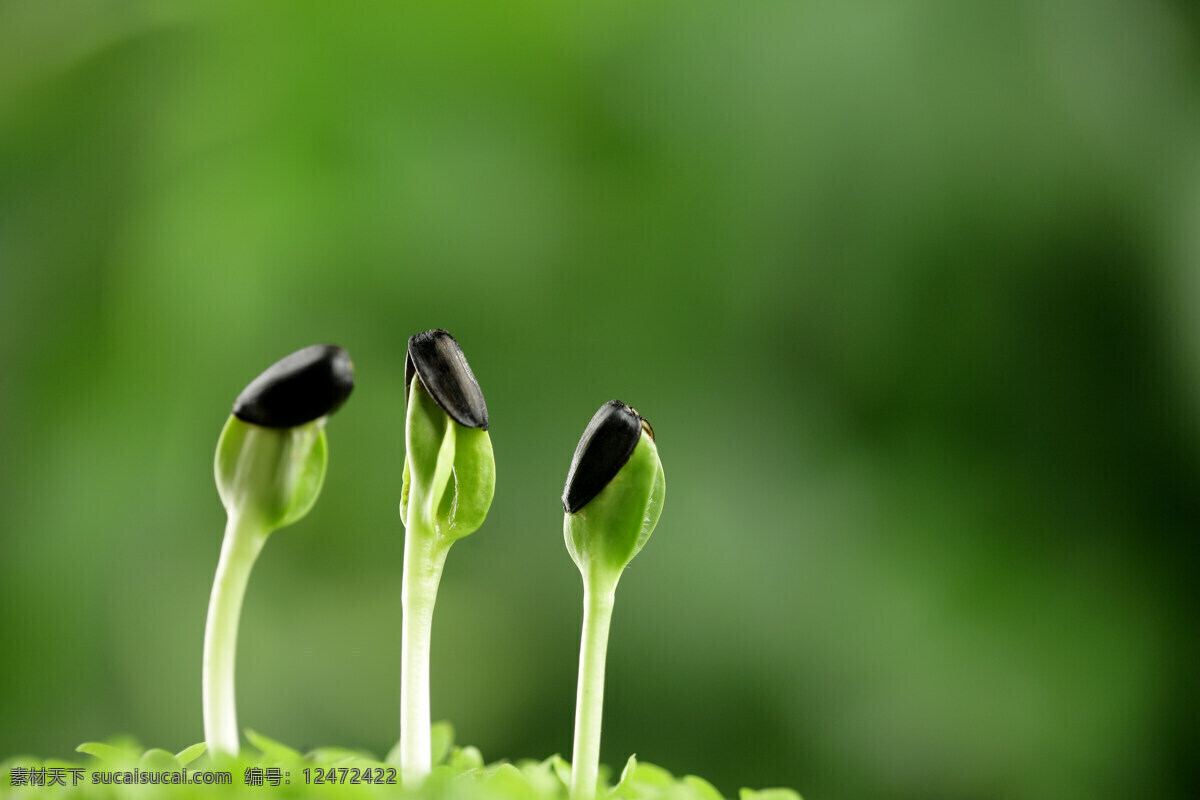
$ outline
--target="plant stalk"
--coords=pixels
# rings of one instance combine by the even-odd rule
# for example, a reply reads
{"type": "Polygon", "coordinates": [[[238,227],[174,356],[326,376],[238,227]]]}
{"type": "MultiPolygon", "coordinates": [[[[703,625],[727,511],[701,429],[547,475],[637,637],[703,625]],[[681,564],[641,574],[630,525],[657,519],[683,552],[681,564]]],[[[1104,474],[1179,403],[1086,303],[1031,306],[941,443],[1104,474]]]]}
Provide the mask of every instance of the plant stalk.
{"type": "Polygon", "coordinates": [[[594,575],[590,581],[585,573],[583,619],[577,691],[574,742],[572,758],[571,800],[594,800],[598,773],[607,644],[617,582],[601,580],[594,575]]]}
{"type": "Polygon", "coordinates": [[[234,678],[238,627],[241,608],[250,573],[269,533],[260,523],[238,514],[230,513],[209,604],[203,652],[202,685],[205,740],[209,754],[237,755],[240,749],[237,720],[234,678]]]}
{"type": "Polygon", "coordinates": [[[435,532],[424,529],[418,519],[415,503],[410,503],[404,553],[402,595],[402,623],[400,741],[400,767],[403,780],[414,785],[428,775],[432,768],[430,694],[430,649],[432,621],[437,592],[449,545],[441,545],[435,532]]]}

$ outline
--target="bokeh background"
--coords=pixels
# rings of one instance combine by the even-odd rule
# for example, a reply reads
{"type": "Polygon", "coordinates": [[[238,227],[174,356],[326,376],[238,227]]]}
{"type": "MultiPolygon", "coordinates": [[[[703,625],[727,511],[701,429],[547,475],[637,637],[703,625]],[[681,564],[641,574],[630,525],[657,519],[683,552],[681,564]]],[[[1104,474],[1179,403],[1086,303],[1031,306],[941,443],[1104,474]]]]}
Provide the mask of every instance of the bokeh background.
{"type": "Polygon", "coordinates": [[[810,799],[1167,797],[1198,785],[1197,570],[1200,488],[1200,19],[1193,4],[1163,0],[843,2],[365,3],[0,0],[0,754],[70,755],[76,743],[124,732],[174,750],[201,739],[200,655],[206,605],[224,522],[210,467],[217,436],[239,389],[276,358],[312,342],[337,341],[354,355],[359,388],[329,426],[331,462],[322,498],[306,520],[273,536],[250,582],[239,648],[240,722],[297,746],[336,744],[386,752],[398,736],[403,356],[410,333],[443,326],[459,338],[487,395],[499,477],[488,524],[453,549],[441,589],[434,633],[433,711],[492,759],[570,753],[581,588],[562,541],[559,495],[576,438],[601,402],[621,397],[653,420],[667,476],[667,506],[655,536],[621,581],[610,649],[603,759],[639,758],[709,778],[728,796],[742,786],[790,785],[810,799]]]}

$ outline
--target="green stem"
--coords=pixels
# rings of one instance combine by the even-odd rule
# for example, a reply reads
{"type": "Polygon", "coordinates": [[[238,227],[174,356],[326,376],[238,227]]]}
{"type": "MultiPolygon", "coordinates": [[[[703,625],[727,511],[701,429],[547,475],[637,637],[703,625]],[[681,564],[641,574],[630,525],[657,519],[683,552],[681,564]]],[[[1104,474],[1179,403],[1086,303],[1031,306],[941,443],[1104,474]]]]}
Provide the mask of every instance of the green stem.
{"type": "Polygon", "coordinates": [[[434,532],[423,529],[418,520],[415,503],[410,503],[403,567],[402,602],[401,705],[400,766],[404,782],[417,782],[424,778],[432,768],[429,664],[432,620],[437,592],[449,546],[440,544],[434,532]]]}
{"type": "Polygon", "coordinates": [[[236,755],[240,750],[234,683],[236,646],[240,612],[249,575],[269,533],[259,522],[230,513],[209,604],[203,654],[202,685],[205,738],[209,754],[236,755]]]}
{"type": "Polygon", "coordinates": [[[601,580],[594,575],[590,581],[585,573],[584,582],[584,607],[577,691],[574,745],[572,760],[571,800],[593,800],[596,790],[599,761],[606,652],[615,593],[616,581],[601,580]]]}

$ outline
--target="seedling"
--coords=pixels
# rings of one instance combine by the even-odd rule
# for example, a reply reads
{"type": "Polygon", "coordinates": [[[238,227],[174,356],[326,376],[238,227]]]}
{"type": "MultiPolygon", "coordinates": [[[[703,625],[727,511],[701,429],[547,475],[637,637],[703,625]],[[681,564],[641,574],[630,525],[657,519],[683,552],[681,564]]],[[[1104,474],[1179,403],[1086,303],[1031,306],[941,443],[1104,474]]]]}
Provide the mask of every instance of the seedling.
{"type": "Polygon", "coordinates": [[[253,380],[238,397],[218,442],[215,460],[215,474],[218,491],[227,513],[227,525],[210,600],[204,644],[202,677],[204,730],[209,754],[236,755],[239,749],[234,683],[236,643],[239,618],[249,574],[270,533],[302,518],[315,502],[323,483],[327,460],[325,420],[345,402],[353,388],[353,366],[346,351],[333,345],[312,345],[281,359],[253,380]]]}
{"type": "MultiPolygon", "coordinates": [[[[348,354],[334,346],[315,346],[296,352],[271,367],[243,390],[222,433],[215,461],[216,482],[229,518],[211,600],[204,649],[204,717],[206,741],[175,753],[155,748],[145,751],[127,736],[77,747],[90,761],[79,767],[61,760],[5,759],[10,781],[0,783],[0,797],[23,796],[27,786],[53,785],[53,778],[91,770],[89,783],[108,787],[79,793],[127,800],[144,800],[141,783],[155,784],[154,797],[196,797],[196,784],[235,784],[221,789],[227,798],[258,796],[265,781],[303,783],[303,797],[374,800],[397,795],[393,787],[403,778],[407,795],[437,765],[420,789],[420,796],[480,800],[562,800],[566,788],[574,800],[594,800],[596,795],[606,649],[615,589],[624,569],[652,534],[661,512],[666,487],[652,428],[635,410],[615,400],[603,405],[590,421],[575,450],[563,495],[565,543],[583,578],[584,600],[573,766],[556,754],[543,761],[502,759],[488,765],[476,747],[454,745],[449,724],[429,725],[429,642],[435,598],[447,551],[453,542],[477,529],[488,512],[494,488],[494,466],[484,397],[458,345],[446,331],[434,330],[411,337],[406,361],[407,443],[401,510],[405,525],[402,738],[382,762],[369,752],[324,746],[304,753],[251,730],[244,731],[251,746],[240,752],[234,700],[234,657],[239,613],[249,573],[270,532],[303,517],[319,494],[326,466],[325,420],[345,402],[354,385],[348,354]],[[205,751],[218,757],[215,770],[187,771],[205,751]]],[[[662,768],[630,758],[606,797],[613,800],[723,800],[716,787],[693,775],[676,778],[662,768]]],[[[740,790],[740,800],[802,800],[786,789],[740,790]]]]}
{"type": "Polygon", "coordinates": [[[634,409],[615,399],[602,406],[588,424],[574,452],[562,499],[565,513],[564,534],[567,549],[582,574],[584,593],[583,623],[577,691],[574,747],[570,791],[573,800],[592,800],[595,796],[598,773],[606,650],[616,586],[625,567],[642,548],[656,526],[665,496],[665,481],[651,426],[634,409]]]}
{"type": "Polygon", "coordinates": [[[401,670],[400,769],[405,782],[417,782],[430,772],[432,764],[430,729],[429,672],[431,625],[438,586],[450,545],[478,529],[489,510],[494,491],[495,469],[485,397],[456,340],[447,331],[436,329],[410,337],[405,367],[407,412],[406,425],[406,450],[400,513],[406,529],[402,593],[403,612],[401,670]]]}

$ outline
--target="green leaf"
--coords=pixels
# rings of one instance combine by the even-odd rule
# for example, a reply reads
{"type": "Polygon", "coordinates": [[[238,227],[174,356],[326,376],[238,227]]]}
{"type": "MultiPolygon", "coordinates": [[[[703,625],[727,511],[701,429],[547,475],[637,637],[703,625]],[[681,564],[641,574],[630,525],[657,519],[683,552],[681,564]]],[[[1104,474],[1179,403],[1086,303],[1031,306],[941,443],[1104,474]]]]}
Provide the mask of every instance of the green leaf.
{"type": "Polygon", "coordinates": [[[179,762],[181,766],[186,766],[194,761],[206,752],[207,747],[205,742],[200,742],[188,747],[176,754],[176,758],[179,762]]]}
{"type": "Polygon", "coordinates": [[[138,756],[139,747],[130,742],[122,742],[116,745],[100,742],[90,742],[79,745],[75,751],[93,756],[103,761],[111,763],[129,762],[135,760],[138,756]]]}
{"type": "Polygon", "coordinates": [[[759,790],[755,790],[747,788],[741,788],[739,795],[739,800],[802,800],[801,796],[792,789],[784,788],[766,788],[759,790]]]}
{"type": "Polygon", "coordinates": [[[454,771],[460,772],[464,772],[471,769],[481,768],[485,765],[482,755],[478,749],[473,746],[467,746],[465,747],[457,747],[452,750],[447,763],[454,771]]]}
{"type": "Polygon", "coordinates": [[[446,721],[441,721],[431,724],[431,742],[432,764],[436,766],[444,762],[450,752],[453,745],[455,733],[452,724],[446,721]]]}
{"type": "MultiPolygon", "coordinates": [[[[421,798],[443,798],[447,797],[451,786],[460,775],[456,770],[449,765],[441,765],[433,768],[419,785],[421,798]]],[[[404,787],[411,794],[416,787],[409,787],[404,787]]]]}
{"type": "Polygon", "coordinates": [[[610,792],[610,797],[633,797],[632,789],[633,777],[638,763],[635,755],[630,755],[617,783],[610,792]]]}
{"type": "Polygon", "coordinates": [[[285,473],[282,478],[289,494],[283,514],[276,527],[281,528],[292,524],[307,515],[318,498],[326,472],[327,462],[327,440],[323,426],[313,438],[311,431],[302,430],[307,426],[290,429],[292,440],[289,444],[285,473]]]}
{"type": "Polygon", "coordinates": [[[667,770],[650,763],[643,762],[636,765],[633,777],[635,783],[656,787],[668,787],[675,783],[675,779],[667,770]]]}
{"type": "Polygon", "coordinates": [[[547,760],[560,781],[564,787],[570,787],[572,770],[571,766],[560,754],[555,754],[547,760]]]}
{"type": "Polygon", "coordinates": [[[407,526],[412,518],[427,530],[433,531],[442,543],[448,544],[477,530],[485,519],[494,494],[495,466],[490,437],[486,431],[459,425],[431,398],[419,381],[414,381],[410,389],[406,433],[405,479],[401,499],[401,512],[407,526]]]}
{"type": "Polygon", "coordinates": [[[496,767],[483,782],[488,791],[498,797],[507,800],[533,800],[537,795],[524,774],[511,764],[505,763],[496,767]]]}
{"type": "Polygon", "coordinates": [[[409,475],[409,490],[407,508],[410,518],[414,513],[427,529],[434,530],[435,511],[439,506],[452,472],[457,426],[427,393],[419,381],[414,381],[409,393],[406,426],[406,463],[409,475]]]}
{"type": "Polygon", "coordinates": [[[682,778],[682,782],[691,789],[698,800],[724,800],[724,798],[718,790],[710,783],[702,778],[692,775],[687,775],[682,778]]]}
{"type": "Polygon", "coordinates": [[[358,762],[366,761],[377,762],[375,756],[367,751],[338,747],[319,747],[310,751],[303,756],[305,760],[325,765],[341,765],[345,762],[353,761],[358,762]]]}
{"type": "Polygon", "coordinates": [[[139,768],[145,771],[176,771],[182,766],[173,754],[163,749],[153,748],[146,751],[139,760],[139,768]]]}
{"type": "Polygon", "coordinates": [[[445,536],[452,541],[462,538],[476,531],[484,522],[493,499],[495,483],[495,461],[489,433],[480,429],[458,426],[453,470],[451,474],[452,486],[448,486],[440,504],[438,514],[438,523],[445,536]]]}
{"type": "Polygon", "coordinates": [[[219,494],[226,509],[232,515],[249,515],[259,518],[271,531],[292,524],[308,513],[319,495],[326,471],[327,446],[322,419],[291,428],[280,429],[260,427],[230,416],[218,442],[214,470],[219,494]]]}
{"type": "Polygon", "coordinates": [[[246,729],[245,734],[247,738],[266,758],[279,761],[298,761],[302,759],[299,752],[251,729],[246,729]]]}
{"type": "Polygon", "coordinates": [[[400,516],[403,523],[407,525],[408,517],[408,502],[410,493],[411,477],[408,454],[406,452],[403,468],[402,488],[400,504],[400,516]]]}
{"type": "Polygon", "coordinates": [[[87,754],[106,761],[113,761],[117,760],[122,756],[121,751],[110,745],[99,742],[87,742],[76,747],[76,752],[87,754]]]}
{"type": "Polygon", "coordinates": [[[565,788],[550,764],[550,759],[539,761],[531,759],[526,759],[518,762],[517,766],[525,776],[527,781],[537,794],[546,797],[553,797],[559,795],[565,788]]]}
{"type": "Polygon", "coordinates": [[[653,450],[653,459],[655,471],[652,488],[647,503],[636,543],[630,556],[630,560],[638,554],[650,537],[657,525],[665,500],[665,476],[654,440],[643,434],[643,439],[653,450]]]}

